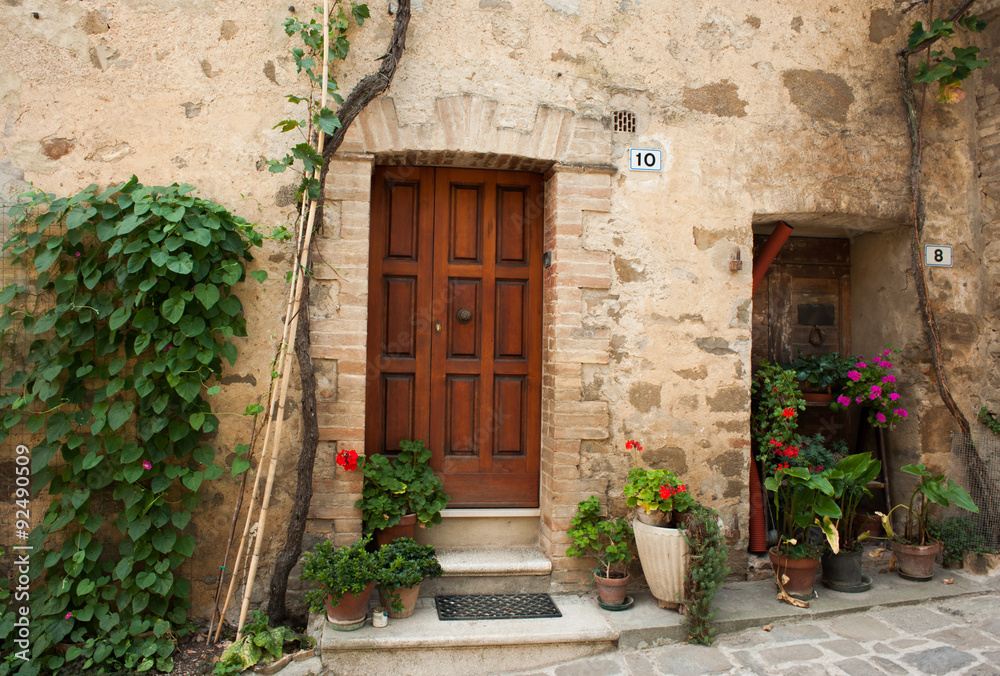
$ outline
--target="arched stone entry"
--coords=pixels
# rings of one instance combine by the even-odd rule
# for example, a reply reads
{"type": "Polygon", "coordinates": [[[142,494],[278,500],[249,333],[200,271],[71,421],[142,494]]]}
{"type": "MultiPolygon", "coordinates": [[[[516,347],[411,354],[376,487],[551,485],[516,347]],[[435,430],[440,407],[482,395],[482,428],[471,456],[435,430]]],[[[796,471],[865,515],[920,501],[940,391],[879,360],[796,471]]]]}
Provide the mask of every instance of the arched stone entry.
{"type": "Polygon", "coordinates": [[[608,330],[584,328],[583,290],[607,290],[610,285],[610,252],[587,250],[583,238],[584,213],[609,213],[611,206],[611,133],[601,120],[577,116],[571,110],[540,106],[530,131],[496,126],[497,101],[461,95],[438,99],[435,118],[431,124],[400,125],[391,98],[375,100],[356,121],[331,166],[326,187],[326,223],[316,246],[312,318],[312,355],[316,364],[321,447],[315,474],[309,531],[332,536],[338,544],[355,540],[361,533],[360,511],[352,507],[360,495],[360,475],[344,472],[332,462],[336,451],[347,448],[361,451],[364,443],[369,225],[372,171],[376,163],[474,167],[544,172],[545,203],[543,249],[553,255],[543,277],[542,407],[540,481],[540,544],[552,561],[554,586],[574,584],[589,577],[577,561],[565,559],[566,532],[579,500],[606,489],[607,479],[583,479],[579,470],[581,442],[609,437],[608,403],[584,399],[581,382],[584,365],[609,363],[608,330]]]}

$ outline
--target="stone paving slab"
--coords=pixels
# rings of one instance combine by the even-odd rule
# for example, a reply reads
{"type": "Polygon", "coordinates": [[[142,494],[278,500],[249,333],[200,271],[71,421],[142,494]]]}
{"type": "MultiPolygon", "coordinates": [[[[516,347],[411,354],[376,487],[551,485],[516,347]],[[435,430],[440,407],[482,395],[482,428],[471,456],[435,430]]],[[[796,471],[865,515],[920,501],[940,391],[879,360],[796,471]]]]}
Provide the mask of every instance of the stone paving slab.
{"type": "MultiPolygon", "coordinates": [[[[784,617],[769,623],[768,611],[775,609],[764,599],[772,593],[768,590],[757,599],[757,625],[720,635],[711,647],[666,642],[643,645],[641,649],[601,655],[532,671],[539,676],[575,676],[582,673],[597,676],[697,676],[703,674],[750,676],[898,676],[911,675],[1000,676],[1000,650],[997,645],[1000,629],[1000,574],[987,580],[960,580],[965,590],[953,596],[962,574],[950,571],[957,585],[923,584],[924,602],[913,601],[913,588],[906,585],[896,587],[897,595],[879,596],[883,603],[868,608],[844,606],[842,615],[821,606],[827,597],[821,596],[806,613],[784,611],[784,617]],[[600,665],[597,671],[588,670],[592,662],[600,665]]],[[[728,617],[740,616],[742,609],[727,609],[728,617]]],[[[747,590],[728,588],[731,594],[748,595],[747,590]]]]}

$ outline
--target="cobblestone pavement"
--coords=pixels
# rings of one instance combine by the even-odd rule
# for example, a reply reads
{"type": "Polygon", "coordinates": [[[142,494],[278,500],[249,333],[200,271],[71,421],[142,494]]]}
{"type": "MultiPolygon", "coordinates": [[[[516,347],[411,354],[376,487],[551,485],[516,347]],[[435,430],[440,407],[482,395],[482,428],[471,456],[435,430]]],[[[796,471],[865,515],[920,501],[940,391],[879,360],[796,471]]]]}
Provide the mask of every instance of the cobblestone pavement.
{"type": "Polygon", "coordinates": [[[676,644],[630,652],[606,653],[524,673],[551,676],[695,676],[706,674],[871,676],[913,674],[980,676],[1000,676],[1000,591],[986,594],[908,606],[876,607],[866,612],[771,625],[770,632],[759,627],[719,636],[712,647],[676,644]]]}

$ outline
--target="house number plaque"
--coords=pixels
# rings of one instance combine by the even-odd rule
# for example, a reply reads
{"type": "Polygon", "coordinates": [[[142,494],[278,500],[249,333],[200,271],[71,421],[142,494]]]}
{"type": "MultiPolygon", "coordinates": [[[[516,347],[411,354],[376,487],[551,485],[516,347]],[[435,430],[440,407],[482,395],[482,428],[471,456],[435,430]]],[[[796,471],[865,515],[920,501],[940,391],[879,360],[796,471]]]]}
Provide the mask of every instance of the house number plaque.
{"type": "Polygon", "coordinates": [[[925,245],[924,249],[926,266],[949,267],[953,266],[952,257],[952,247],[947,245],[925,245]]]}
{"type": "Polygon", "coordinates": [[[628,152],[629,154],[630,169],[638,171],[651,171],[658,172],[662,170],[662,151],[657,149],[648,149],[630,148],[628,152]]]}

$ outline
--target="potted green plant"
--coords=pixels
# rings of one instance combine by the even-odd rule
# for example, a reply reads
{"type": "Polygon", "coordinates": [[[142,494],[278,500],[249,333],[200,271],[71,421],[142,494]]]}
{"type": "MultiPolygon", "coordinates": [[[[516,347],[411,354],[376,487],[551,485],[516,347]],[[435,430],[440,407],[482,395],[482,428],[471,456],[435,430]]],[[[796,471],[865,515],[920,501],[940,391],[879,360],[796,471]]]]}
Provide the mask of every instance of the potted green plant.
{"type": "Polygon", "coordinates": [[[433,546],[419,544],[410,538],[404,537],[382,546],[379,552],[380,561],[378,585],[380,604],[388,609],[389,618],[406,618],[414,613],[421,583],[424,579],[442,576],[443,572],[433,546]]]}
{"type": "Polygon", "coordinates": [[[720,526],[721,522],[717,511],[697,503],[690,511],[686,521],[683,535],[689,550],[690,563],[687,567],[684,583],[684,605],[688,642],[696,644],[709,645],[714,641],[714,631],[711,621],[716,612],[713,608],[713,600],[717,592],[722,586],[729,571],[727,563],[728,548],[720,526]]]}
{"type": "Polygon", "coordinates": [[[623,489],[627,506],[636,508],[636,517],[643,523],[654,526],[666,526],[679,519],[681,515],[693,506],[695,502],[688,492],[685,484],[681,483],[672,471],[661,469],[648,470],[640,467],[634,467],[629,473],[623,489]]]}
{"type": "Polygon", "coordinates": [[[578,503],[578,512],[572,520],[567,534],[574,543],[566,551],[568,556],[575,557],[597,556],[599,566],[593,573],[601,603],[610,607],[624,606],[627,586],[630,578],[627,571],[627,564],[633,559],[630,547],[632,539],[632,528],[624,518],[606,518],[602,516],[600,502],[596,495],[578,503]]]}
{"type": "Polygon", "coordinates": [[[765,487],[772,495],[779,539],[778,544],[768,552],[778,580],[788,579],[780,585],[787,595],[802,598],[812,597],[816,571],[820,562],[821,546],[810,539],[812,528],[819,527],[833,550],[838,551],[836,529],[832,520],[841,517],[841,510],[832,497],[835,492],[829,478],[835,472],[829,467],[817,472],[802,466],[793,466],[787,461],[777,465],[770,476],[765,478],[765,487]]]}
{"type": "Polygon", "coordinates": [[[943,474],[934,475],[924,464],[910,464],[900,468],[902,472],[919,477],[907,504],[898,504],[882,517],[883,526],[888,537],[892,538],[893,552],[897,562],[897,572],[907,580],[926,581],[932,578],[935,558],[941,546],[940,542],[932,540],[929,531],[931,505],[947,508],[953,504],[970,512],[978,513],[979,509],[965,490],[943,474]],[[903,533],[894,533],[891,523],[891,513],[901,506],[908,510],[903,533]]]}
{"type": "Polygon", "coordinates": [[[401,451],[394,460],[377,453],[362,459],[354,451],[340,451],[336,462],[350,472],[361,467],[364,478],[361,498],[354,505],[362,510],[363,529],[365,533],[375,532],[377,542],[382,545],[397,537],[413,537],[417,524],[428,528],[441,522],[440,512],[447,506],[449,497],[444,491],[443,484],[430,465],[431,454],[422,441],[400,441],[401,451]]]}
{"type": "Polygon", "coordinates": [[[865,522],[858,519],[858,506],[863,498],[872,496],[867,486],[881,471],[881,462],[871,457],[870,453],[859,453],[842,458],[835,466],[829,478],[834,488],[834,499],[843,514],[835,522],[838,548],[831,547],[822,557],[822,582],[826,587],[845,592],[861,592],[871,588],[871,579],[865,580],[862,569],[863,540],[869,537],[869,532],[861,530],[865,522]]]}
{"type": "MultiPolygon", "coordinates": [[[[658,599],[660,607],[681,609],[688,561],[688,548],[681,530],[685,516],[697,503],[672,471],[661,469],[649,470],[636,465],[629,473],[623,489],[627,506],[636,508],[633,529],[637,549],[644,575],[654,597],[658,599]],[[672,522],[678,527],[668,527],[672,522]]],[[[635,453],[643,448],[638,442],[630,440],[625,445],[635,453]]]]}
{"type": "Polygon", "coordinates": [[[928,522],[928,530],[930,537],[941,543],[942,559],[946,567],[962,567],[967,553],[972,554],[982,554],[994,552],[988,546],[986,538],[975,522],[967,518],[952,516],[939,521],[933,520],[928,522]]]}
{"type": "Polygon", "coordinates": [[[302,579],[313,582],[314,588],[306,592],[306,601],[313,612],[326,611],[328,621],[336,630],[347,631],[360,628],[365,622],[369,599],[379,576],[380,556],[366,550],[370,536],[366,536],[353,544],[337,548],[328,540],[318,543],[312,551],[306,553],[302,566],[302,579]]]}
{"type": "Polygon", "coordinates": [[[837,352],[814,355],[803,355],[800,349],[798,358],[788,365],[788,369],[795,371],[796,377],[804,396],[807,401],[828,402],[833,401],[833,397],[840,392],[843,385],[848,379],[847,373],[856,360],[842,357],[837,352]]]}

